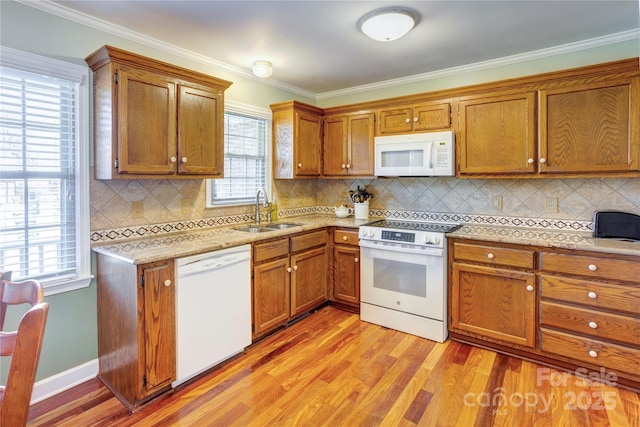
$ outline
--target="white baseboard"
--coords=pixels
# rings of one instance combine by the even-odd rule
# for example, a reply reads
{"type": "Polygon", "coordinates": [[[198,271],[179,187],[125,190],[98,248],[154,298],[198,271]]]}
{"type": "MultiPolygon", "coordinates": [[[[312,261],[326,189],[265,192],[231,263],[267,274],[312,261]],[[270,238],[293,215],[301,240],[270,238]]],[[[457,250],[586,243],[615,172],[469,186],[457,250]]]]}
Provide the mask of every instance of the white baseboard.
{"type": "Polygon", "coordinates": [[[33,389],[31,403],[33,404],[48,398],[86,381],[96,377],[98,372],[98,359],[96,359],[55,375],[36,382],[33,389]]]}

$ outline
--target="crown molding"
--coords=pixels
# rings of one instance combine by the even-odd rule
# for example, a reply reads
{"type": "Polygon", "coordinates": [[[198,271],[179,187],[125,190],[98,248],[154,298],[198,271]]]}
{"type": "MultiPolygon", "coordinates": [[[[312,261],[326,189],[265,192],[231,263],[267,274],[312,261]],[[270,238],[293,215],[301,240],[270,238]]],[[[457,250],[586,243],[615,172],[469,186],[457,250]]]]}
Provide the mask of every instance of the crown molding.
{"type": "MultiPolygon", "coordinates": [[[[469,64],[395,79],[388,80],[366,85],[362,85],[344,89],[316,94],[316,99],[324,99],[347,95],[422,81],[445,77],[470,72],[475,72],[494,68],[502,66],[515,64],[579,51],[613,44],[631,40],[640,40],[640,28],[627,31],[567,44],[496,59],[469,64]]],[[[639,43],[639,55],[640,53],[640,41],[639,43]]]]}
{"type": "Polygon", "coordinates": [[[156,39],[74,10],[48,0],[15,0],[21,3],[101,31],[120,37],[196,62],[216,67],[227,71],[233,74],[312,99],[318,100],[353,94],[455,75],[470,72],[474,72],[555,56],[632,40],[640,40],[640,29],[636,29],[581,41],[491,60],[394,79],[339,90],[320,93],[315,93],[271,79],[261,79],[254,76],[251,71],[178,47],[156,39]]]}

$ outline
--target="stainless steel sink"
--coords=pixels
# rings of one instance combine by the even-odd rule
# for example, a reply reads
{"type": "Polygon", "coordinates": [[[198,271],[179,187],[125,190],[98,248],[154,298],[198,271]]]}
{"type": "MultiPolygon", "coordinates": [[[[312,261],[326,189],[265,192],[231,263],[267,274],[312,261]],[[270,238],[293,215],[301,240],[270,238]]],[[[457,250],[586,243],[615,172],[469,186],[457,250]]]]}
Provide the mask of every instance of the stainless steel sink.
{"type": "Polygon", "coordinates": [[[268,228],[260,226],[245,226],[241,227],[235,228],[235,230],[246,232],[255,233],[266,232],[270,232],[274,231],[274,228],[268,228]]]}
{"type": "Polygon", "coordinates": [[[264,227],[278,230],[291,228],[292,227],[297,227],[301,226],[301,224],[289,223],[271,223],[273,224],[268,224],[264,225],[264,227]]]}

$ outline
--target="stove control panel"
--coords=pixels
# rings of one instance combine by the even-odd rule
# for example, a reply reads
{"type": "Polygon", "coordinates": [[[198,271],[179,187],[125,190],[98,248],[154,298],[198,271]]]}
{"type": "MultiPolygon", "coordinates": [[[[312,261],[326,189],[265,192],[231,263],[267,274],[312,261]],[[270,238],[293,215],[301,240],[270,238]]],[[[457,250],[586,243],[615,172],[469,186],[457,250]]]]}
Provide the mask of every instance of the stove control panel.
{"type": "Polygon", "coordinates": [[[415,243],[415,233],[401,232],[397,231],[383,230],[381,232],[381,239],[386,240],[398,241],[403,242],[415,243]]]}

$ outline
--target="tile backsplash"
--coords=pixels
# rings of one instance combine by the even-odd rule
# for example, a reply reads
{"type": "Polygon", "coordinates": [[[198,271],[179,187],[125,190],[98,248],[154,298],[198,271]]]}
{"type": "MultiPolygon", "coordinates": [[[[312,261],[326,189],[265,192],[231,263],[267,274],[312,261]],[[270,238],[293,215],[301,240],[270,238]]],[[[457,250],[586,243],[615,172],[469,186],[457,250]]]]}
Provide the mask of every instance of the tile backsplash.
{"type": "MultiPolygon", "coordinates": [[[[557,219],[591,221],[596,210],[619,210],[640,214],[640,178],[600,179],[460,179],[440,178],[320,179],[302,180],[274,180],[273,190],[280,209],[316,206],[334,206],[351,203],[347,191],[363,185],[376,196],[370,202],[370,209],[381,211],[387,210],[457,214],[488,215],[506,217],[557,219]],[[557,213],[553,208],[554,200],[557,204],[557,213]]],[[[191,220],[204,220],[218,217],[252,215],[254,206],[215,208],[205,209],[205,180],[116,180],[100,181],[91,179],[91,231],[191,220]]]]}

